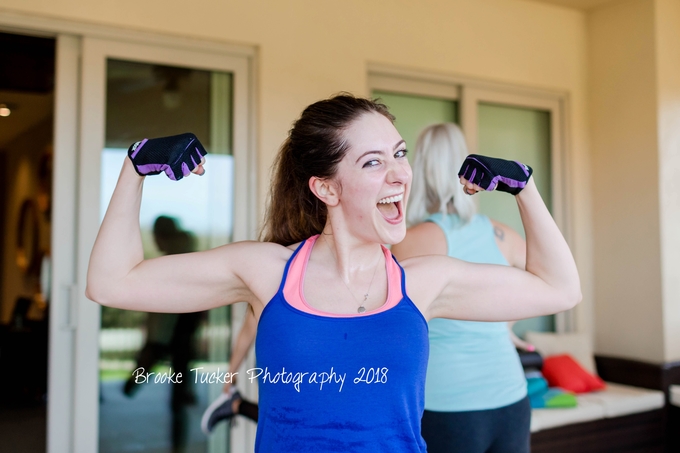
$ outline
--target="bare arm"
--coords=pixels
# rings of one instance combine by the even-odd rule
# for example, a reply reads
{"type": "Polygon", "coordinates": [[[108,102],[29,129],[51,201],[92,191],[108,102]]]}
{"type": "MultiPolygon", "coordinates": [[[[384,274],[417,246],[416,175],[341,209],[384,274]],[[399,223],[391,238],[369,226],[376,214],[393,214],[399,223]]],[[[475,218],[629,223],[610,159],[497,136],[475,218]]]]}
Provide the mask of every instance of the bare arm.
{"type": "MultiPolygon", "coordinates": [[[[508,262],[509,265],[520,269],[525,269],[526,265],[526,242],[515,230],[504,224],[495,220],[491,220],[494,230],[494,234],[497,245],[508,262]]],[[[518,349],[529,351],[534,351],[536,347],[518,337],[512,329],[516,321],[511,321],[507,323],[508,332],[513,345],[518,349]]]]}
{"type": "Polygon", "coordinates": [[[88,270],[86,295],[91,299],[101,304],[118,308],[157,312],[190,312],[204,310],[239,301],[253,302],[257,299],[244,280],[243,276],[258,274],[253,258],[277,245],[254,243],[237,243],[202,252],[166,256],[144,261],[139,219],[139,214],[144,178],[136,173],[129,159],[125,160],[119,179],[94,245],[88,270]]]}
{"type": "MultiPolygon", "coordinates": [[[[254,342],[257,331],[257,321],[253,312],[250,308],[248,308],[242,325],[233,348],[229,364],[229,371],[232,373],[236,372],[241,365],[243,361],[254,342]]],[[[226,382],[223,388],[223,392],[227,393],[233,382],[226,382]]]]}
{"type": "Polygon", "coordinates": [[[571,308],[581,300],[579,276],[572,255],[562,235],[544,204],[531,178],[526,187],[516,198],[527,237],[526,271],[511,267],[468,263],[442,256],[416,257],[404,263],[409,281],[415,283],[416,295],[424,301],[418,304],[428,319],[436,317],[486,321],[503,321],[521,319],[555,313],[571,308]]]}
{"type": "MultiPolygon", "coordinates": [[[[403,242],[393,245],[391,251],[399,261],[415,256],[432,255],[448,255],[446,238],[441,228],[431,222],[423,222],[409,229],[403,242]]],[[[515,230],[500,222],[491,219],[496,244],[510,266],[524,270],[526,265],[526,242],[515,230]]],[[[512,321],[507,323],[508,332],[511,340],[516,348],[531,351],[535,350],[534,346],[518,337],[511,328],[516,322],[512,321]]]]}
{"type": "Polygon", "coordinates": [[[514,332],[512,328],[516,321],[507,322],[507,326],[510,338],[514,346],[518,349],[529,351],[535,351],[535,347],[530,343],[523,340],[517,336],[514,332]]]}

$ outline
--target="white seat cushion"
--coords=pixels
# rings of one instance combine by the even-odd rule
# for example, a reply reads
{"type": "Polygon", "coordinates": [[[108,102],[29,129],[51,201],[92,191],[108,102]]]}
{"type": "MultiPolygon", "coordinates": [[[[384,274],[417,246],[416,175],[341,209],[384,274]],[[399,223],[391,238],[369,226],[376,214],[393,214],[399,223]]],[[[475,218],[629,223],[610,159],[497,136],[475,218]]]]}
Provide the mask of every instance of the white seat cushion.
{"type": "Polygon", "coordinates": [[[673,385],[671,386],[670,387],[670,400],[671,404],[675,406],[680,407],[680,385],[673,385]]]}
{"type": "MultiPolygon", "coordinates": [[[[531,432],[605,418],[611,418],[658,409],[664,407],[664,392],[657,390],[651,390],[608,382],[605,390],[577,396],[578,406],[574,408],[554,409],[532,409],[531,432]]],[[[680,398],[680,386],[677,393],[680,398]]]]}
{"type": "Polygon", "coordinates": [[[657,390],[651,390],[642,388],[607,382],[607,388],[602,391],[585,394],[578,397],[579,404],[583,401],[591,401],[595,403],[600,403],[604,408],[605,417],[610,418],[648,411],[664,407],[664,392],[657,390]]]}
{"type": "Polygon", "coordinates": [[[579,401],[578,406],[574,408],[558,408],[532,409],[531,426],[531,432],[537,432],[543,430],[567,425],[595,420],[604,418],[604,406],[598,402],[586,401],[579,401]]]}

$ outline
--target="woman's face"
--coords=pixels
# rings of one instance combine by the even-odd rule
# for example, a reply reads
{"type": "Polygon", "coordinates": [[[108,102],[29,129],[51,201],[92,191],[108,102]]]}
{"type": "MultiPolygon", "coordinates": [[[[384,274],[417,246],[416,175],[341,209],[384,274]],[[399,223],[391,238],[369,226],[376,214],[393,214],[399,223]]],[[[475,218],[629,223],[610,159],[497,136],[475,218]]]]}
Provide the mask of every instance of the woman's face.
{"type": "Polygon", "coordinates": [[[347,153],[340,162],[334,179],[341,187],[338,206],[341,210],[346,223],[353,235],[368,241],[390,244],[401,242],[405,235],[405,208],[411,183],[412,175],[410,165],[406,157],[406,144],[389,119],[378,113],[365,113],[349,125],[343,134],[349,145],[347,153]]]}

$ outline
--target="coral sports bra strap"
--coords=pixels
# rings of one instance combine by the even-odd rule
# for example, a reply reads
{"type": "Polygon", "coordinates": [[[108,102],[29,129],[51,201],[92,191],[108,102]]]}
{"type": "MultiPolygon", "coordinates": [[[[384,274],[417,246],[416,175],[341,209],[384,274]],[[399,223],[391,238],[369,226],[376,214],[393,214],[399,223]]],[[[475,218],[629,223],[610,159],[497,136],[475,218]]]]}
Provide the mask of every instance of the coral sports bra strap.
{"type": "Polygon", "coordinates": [[[306,270],[313,247],[320,235],[316,235],[304,241],[296,251],[288,262],[282,283],[284,298],[288,304],[300,311],[320,316],[346,318],[368,316],[386,311],[398,304],[403,298],[403,286],[402,269],[393,258],[390,251],[386,247],[381,246],[385,255],[388,287],[386,302],[377,309],[355,314],[342,314],[330,313],[315,309],[306,302],[304,295],[304,281],[306,270]]]}

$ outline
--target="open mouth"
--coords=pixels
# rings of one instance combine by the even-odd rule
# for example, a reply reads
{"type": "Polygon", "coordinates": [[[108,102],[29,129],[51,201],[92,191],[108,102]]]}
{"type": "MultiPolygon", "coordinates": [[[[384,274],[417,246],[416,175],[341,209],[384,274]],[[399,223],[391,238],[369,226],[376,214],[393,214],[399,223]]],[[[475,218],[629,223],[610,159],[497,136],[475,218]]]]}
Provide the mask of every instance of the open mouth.
{"type": "Polygon", "coordinates": [[[384,198],[378,201],[377,206],[378,209],[387,222],[394,224],[397,224],[401,222],[403,218],[403,193],[401,194],[384,198]]]}

